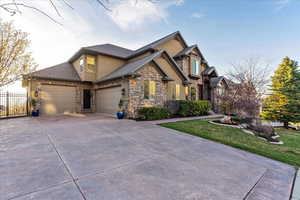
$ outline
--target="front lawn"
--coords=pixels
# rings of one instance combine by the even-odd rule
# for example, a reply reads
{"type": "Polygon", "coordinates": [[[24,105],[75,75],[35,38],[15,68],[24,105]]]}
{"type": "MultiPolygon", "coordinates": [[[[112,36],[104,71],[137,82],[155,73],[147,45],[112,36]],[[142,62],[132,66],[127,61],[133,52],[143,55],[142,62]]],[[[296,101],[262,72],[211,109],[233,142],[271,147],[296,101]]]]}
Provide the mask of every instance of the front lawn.
{"type": "Polygon", "coordinates": [[[251,152],[255,153],[277,160],[293,165],[300,167],[300,133],[292,130],[278,129],[276,131],[280,136],[279,140],[283,141],[285,143],[282,145],[277,145],[271,144],[267,142],[256,137],[246,133],[236,128],[222,126],[210,124],[207,120],[192,120],[190,121],[185,121],[170,123],[160,124],[161,126],[173,129],[190,134],[218,142],[251,152]]]}

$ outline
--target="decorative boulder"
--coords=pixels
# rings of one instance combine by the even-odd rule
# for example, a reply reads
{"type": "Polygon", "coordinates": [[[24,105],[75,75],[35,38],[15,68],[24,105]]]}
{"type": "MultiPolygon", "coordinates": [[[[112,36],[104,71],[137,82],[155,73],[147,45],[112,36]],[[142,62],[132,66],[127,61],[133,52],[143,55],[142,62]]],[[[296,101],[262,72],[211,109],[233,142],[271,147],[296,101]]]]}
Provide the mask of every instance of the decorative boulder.
{"type": "Polygon", "coordinates": [[[228,116],[224,116],[221,120],[220,118],[220,122],[224,124],[234,125],[238,124],[236,123],[232,120],[232,117],[228,116]]]}

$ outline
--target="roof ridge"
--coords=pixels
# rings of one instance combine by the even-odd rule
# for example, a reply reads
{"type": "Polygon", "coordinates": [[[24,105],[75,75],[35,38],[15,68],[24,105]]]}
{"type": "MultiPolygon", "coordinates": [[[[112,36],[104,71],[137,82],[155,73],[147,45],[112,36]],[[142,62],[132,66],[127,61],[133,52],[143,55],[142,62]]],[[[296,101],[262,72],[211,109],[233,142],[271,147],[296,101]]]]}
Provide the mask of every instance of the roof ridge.
{"type": "Polygon", "coordinates": [[[123,47],[115,44],[109,43],[103,43],[105,44],[101,44],[89,46],[82,47],[85,48],[89,48],[94,47],[107,45],[114,46],[115,47],[124,49],[130,51],[134,52],[134,50],[123,47]]]}
{"type": "Polygon", "coordinates": [[[178,31],[171,33],[165,36],[150,43],[141,47],[141,48],[135,50],[138,51],[140,49],[141,49],[147,46],[151,46],[156,43],[171,36],[179,33],[179,31],[178,31]]]}

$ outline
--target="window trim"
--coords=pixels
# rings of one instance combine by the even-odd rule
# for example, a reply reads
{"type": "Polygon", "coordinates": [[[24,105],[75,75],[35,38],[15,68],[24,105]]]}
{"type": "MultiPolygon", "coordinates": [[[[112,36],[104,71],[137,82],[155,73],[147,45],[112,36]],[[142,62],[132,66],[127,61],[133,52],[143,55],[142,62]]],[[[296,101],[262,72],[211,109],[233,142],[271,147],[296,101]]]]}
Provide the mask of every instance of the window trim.
{"type": "Polygon", "coordinates": [[[192,67],[191,74],[196,76],[200,76],[200,64],[199,60],[192,60],[192,67]]]}

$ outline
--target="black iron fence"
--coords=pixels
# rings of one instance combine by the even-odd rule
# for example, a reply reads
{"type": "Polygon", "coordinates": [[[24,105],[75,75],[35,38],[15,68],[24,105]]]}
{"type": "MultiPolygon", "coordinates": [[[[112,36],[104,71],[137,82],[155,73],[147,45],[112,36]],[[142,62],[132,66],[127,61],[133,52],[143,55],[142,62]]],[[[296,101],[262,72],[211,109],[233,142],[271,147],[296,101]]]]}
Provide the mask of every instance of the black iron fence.
{"type": "Polygon", "coordinates": [[[28,113],[28,103],[27,94],[21,93],[5,92],[1,92],[0,90],[0,118],[13,117],[22,116],[26,116],[28,113]]]}

